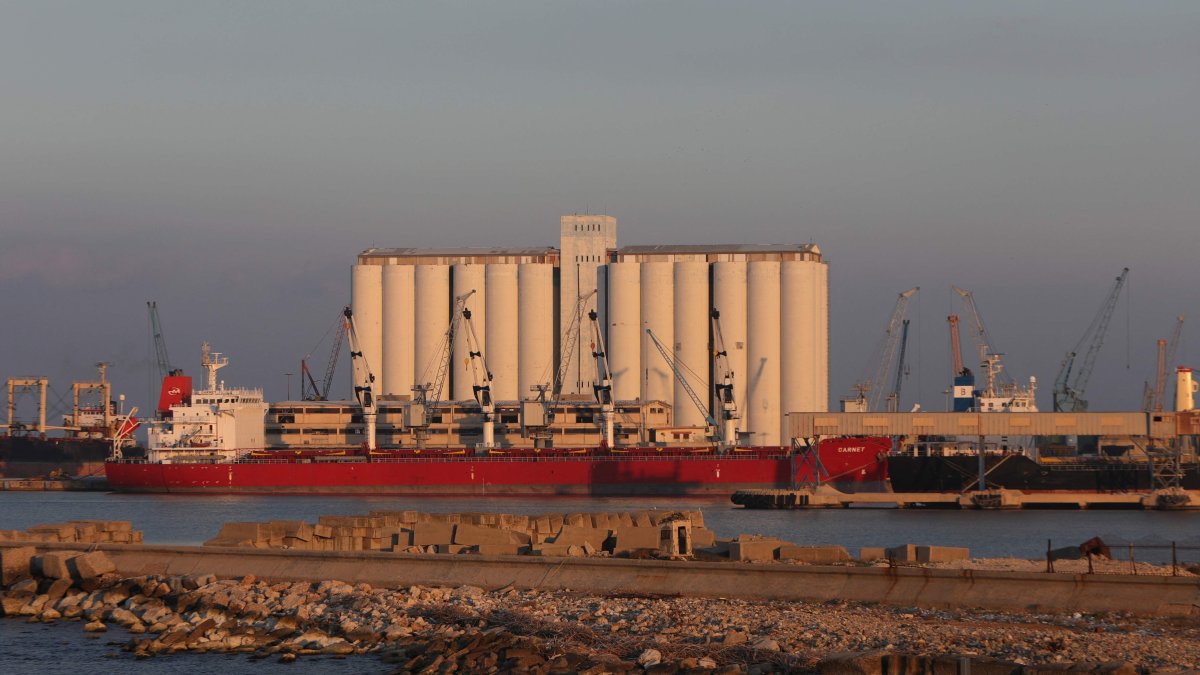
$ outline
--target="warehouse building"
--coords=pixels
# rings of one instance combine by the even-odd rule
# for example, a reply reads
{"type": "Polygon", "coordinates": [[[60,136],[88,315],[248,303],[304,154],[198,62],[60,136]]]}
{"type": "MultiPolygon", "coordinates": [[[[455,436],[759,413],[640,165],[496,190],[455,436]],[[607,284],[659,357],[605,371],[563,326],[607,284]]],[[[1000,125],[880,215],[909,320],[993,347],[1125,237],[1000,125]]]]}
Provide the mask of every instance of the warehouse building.
{"type": "Polygon", "coordinates": [[[465,333],[461,330],[448,351],[443,346],[456,297],[475,291],[465,302],[492,376],[491,389],[496,402],[534,398],[536,387],[550,385],[563,358],[569,358],[564,394],[590,394],[595,375],[592,330],[585,312],[595,310],[606,342],[616,401],[661,401],[669,408],[673,427],[704,427],[704,416],[646,333],[649,329],[675,356],[690,386],[710,410],[715,410],[712,308],[718,309],[720,326],[734,380],[744,445],[777,445],[788,438],[784,413],[828,410],[828,268],[817,245],[695,245],[617,246],[617,219],[604,215],[573,215],[561,217],[559,248],[368,249],[359,255],[353,270],[352,303],[364,357],[377,378],[375,390],[386,399],[402,400],[412,396],[414,386],[433,383],[440,365],[450,368],[443,399],[470,400],[473,381],[465,333]],[[581,306],[585,315],[575,339],[563,336],[582,297],[589,296],[581,306]],[[572,341],[575,345],[568,356],[559,352],[572,341]]]}

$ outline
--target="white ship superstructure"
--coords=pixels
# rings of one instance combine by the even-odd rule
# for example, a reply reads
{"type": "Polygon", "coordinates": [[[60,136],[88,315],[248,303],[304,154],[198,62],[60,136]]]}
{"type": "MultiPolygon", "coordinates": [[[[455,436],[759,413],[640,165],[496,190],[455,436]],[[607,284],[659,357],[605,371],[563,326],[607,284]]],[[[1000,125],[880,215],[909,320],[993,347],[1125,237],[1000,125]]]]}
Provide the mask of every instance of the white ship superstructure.
{"type": "Polygon", "coordinates": [[[228,364],[228,358],[210,351],[208,342],[202,346],[202,365],[207,372],[207,387],[193,393],[190,401],[170,406],[169,415],[152,423],[148,433],[148,459],[153,462],[182,463],[233,461],[246,452],[263,449],[265,445],[265,416],[268,408],[261,389],[226,388],[223,381],[217,382],[216,372],[228,364]]]}

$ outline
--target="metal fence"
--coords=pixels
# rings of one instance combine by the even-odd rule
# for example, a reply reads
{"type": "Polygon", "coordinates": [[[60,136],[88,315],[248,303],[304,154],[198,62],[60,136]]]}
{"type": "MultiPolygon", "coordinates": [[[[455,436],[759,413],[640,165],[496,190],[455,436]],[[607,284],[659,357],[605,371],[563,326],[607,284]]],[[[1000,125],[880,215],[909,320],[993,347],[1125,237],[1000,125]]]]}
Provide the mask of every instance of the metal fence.
{"type": "Polygon", "coordinates": [[[1200,577],[1200,541],[1128,541],[1117,538],[1108,539],[1098,537],[1081,545],[1058,548],[1048,538],[1045,558],[1047,573],[1059,572],[1097,574],[1200,577]]]}

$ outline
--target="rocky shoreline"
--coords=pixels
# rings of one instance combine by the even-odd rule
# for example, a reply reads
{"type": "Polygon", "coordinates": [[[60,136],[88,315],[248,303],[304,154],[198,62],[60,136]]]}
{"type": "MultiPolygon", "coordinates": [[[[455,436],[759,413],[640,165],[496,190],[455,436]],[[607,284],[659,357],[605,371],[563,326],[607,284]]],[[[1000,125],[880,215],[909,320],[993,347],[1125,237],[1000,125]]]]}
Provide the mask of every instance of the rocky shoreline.
{"type": "MultiPolygon", "coordinates": [[[[850,673],[887,672],[901,663],[920,672],[939,663],[957,673],[963,658],[971,659],[976,672],[987,663],[989,672],[1179,672],[1200,664],[1200,623],[1194,619],[1142,618],[1120,615],[1039,615],[970,611],[940,611],[850,603],[791,603],[689,598],[614,597],[579,593],[505,589],[415,587],[388,589],[332,581],[277,583],[252,578],[218,579],[210,575],[120,577],[107,572],[83,579],[31,576],[9,584],[0,598],[5,615],[41,622],[78,621],[85,631],[102,632],[119,625],[135,635],[122,648],[142,658],[162,657],[181,651],[231,653],[289,661],[315,655],[370,655],[395,672],[711,672],[734,673],[799,672],[850,673]]],[[[105,569],[95,551],[89,569],[105,569]]],[[[45,561],[30,560],[32,572],[45,561]]]]}
{"type": "MultiPolygon", "coordinates": [[[[102,634],[117,625],[133,635],[120,646],[138,658],[165,658],[180,652],[237,654],[286,662],[318,656],[362,658],[393,672],[671,673],[680,672],[713,673],[819,672],[828,675],[937,672],[942,673],[1179,673],[1200,665],[1200,620],[1196,617],[1142,617],[1120,614],[1002,612],[973,609],[936,610],[858,602],[797,602],[610,594],[506,588],[408,586],[383,588],[332,580],[285,582],[242,576],[221,579],[212,574],[121,576],[105,552],[90,544],[142,539],[126,522],[76,521],[5,534],[21,543],[0,548],[0,614],[33,622],[79,622],[87,633],[102,634]],[[79,544],[81,550],[38,550],[38,542],[79,544]]],[[[277,534],[291,538],[299,526],[289,523],[254,525],[268,548],[277,534]]],[[[545,544],[567,546],[556,539],[581,532],[568,515],[545,544]]],[[[1042,561],[996,560],[989,567],[1019,569],[1046,564],[1042,561]]],[[[948,560],[927,565],[988,569],[985,561],[948,560]]],[[[466,527],[459,521],[450,533],[490,536],[477,525],[466,527]]],[[[607,531],[618,541],[624,532],[643,529],[634,523],[607,531]]],[[[779,551],[777,543],[747,538],[749,544],[779,551]]],[[[419,516],[406,535],[415,538],[423,532],[419,516]]],[[[370,527],[372,523],[347,522],[344,527],[370,527]]]]}

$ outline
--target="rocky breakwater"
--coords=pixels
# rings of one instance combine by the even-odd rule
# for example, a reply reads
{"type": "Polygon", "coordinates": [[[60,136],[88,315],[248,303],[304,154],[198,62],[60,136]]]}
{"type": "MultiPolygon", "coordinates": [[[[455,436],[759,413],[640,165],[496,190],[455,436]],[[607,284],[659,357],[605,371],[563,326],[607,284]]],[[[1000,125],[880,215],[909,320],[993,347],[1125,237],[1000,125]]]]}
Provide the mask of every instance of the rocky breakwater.
{"type": "Polygon", "coordinates": [[[0,603],[4,614],[38,622],[78,621],[85,631],[100,633],[118,626],[133,635],[122,640],[123,649],[144,659],[183,651],[234,654],[288,661],[323,655],[377,659],[397,672],[667,673],[684,672],[760,673],[777,672],[821,672],[829,675],[916,672],[1061,673],[1066,672],[1123,673],[1177,672],[1200,663],[1200,627],[1194,622],[1115,615],[988,613],[967,610],[939,611],[849,603],[783,603],[673,597],[615,597],[584,593],[464,587],[376,588],[333,581],[274,583],[249,577],[219,579],[211,575],[118,577],[103,552],[53,552],[39,555],[30,547],[0,548],[6,577],[0,603]]]}

